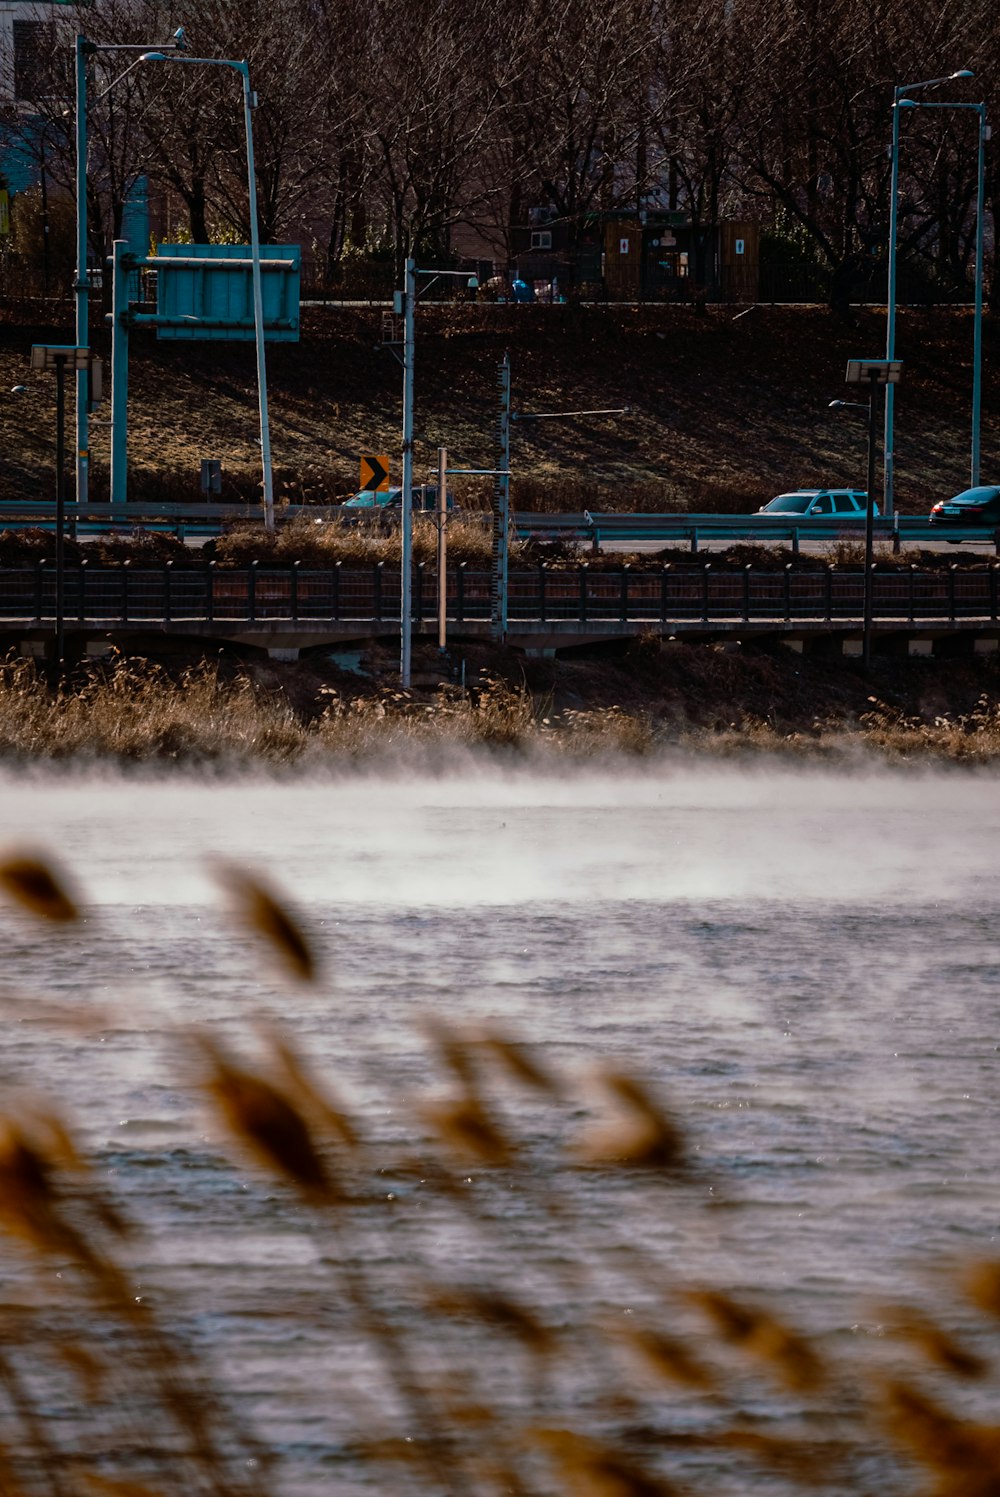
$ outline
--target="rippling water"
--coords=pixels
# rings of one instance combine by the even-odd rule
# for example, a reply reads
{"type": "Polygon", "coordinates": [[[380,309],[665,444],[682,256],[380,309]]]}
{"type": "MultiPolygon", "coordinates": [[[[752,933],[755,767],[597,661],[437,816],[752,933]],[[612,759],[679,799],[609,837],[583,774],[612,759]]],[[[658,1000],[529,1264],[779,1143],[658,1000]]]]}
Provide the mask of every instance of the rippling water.
{"type": "MultiPolygon", "coordinates": [[[[898,1293],[925,1299],[942,1264],[997,1252],[996,1083],[1000,1025],[1000,949],[996,894],[1000,804],[992,777],[907,771],[855,776],[699,769],[691,765],[552,777],[464,771],[450,779],[231,784],[41,781],[6,785],[5,841],[54,848],[81,883],[89,910],[84,936],[38,949],[21,918],[3,911],[4,991],[15,1013],[3,1051],[4,1080],[57,1095],[146,1232],[135,1269],[141,1292],[174,1296],[186,1330],[206,1349],[243,1410],[282,1453],[285,1491],[371,1491],[347,1450],[357,1392],[378,1402],[381,1376],[368,1347],[345,1336],[343,1311],[301,1209],[227,1161],[219,1134],[191,1097],[178,1032],[196,1022],[242,1044],[259,1018],[279,1018],[319,1070],[347,1091],[388,1162],[414,1130],[409,1099],[435,1086],[420,1025],[424,1016],[501,1022],[575,1078],[609,1061],[655,1081],[689,1132],[697,1168],[673,1197],[629,1175],[574,1184],[576,1234],[603,1265],[587,1293],[612,1317],[641,1312],[649,1297],[627,1255],[631,1244],[677,1278],[764,1297],[836,1354],[879,1332],[879,1306],[898,1293]],[[268,872],[293,898],[325,955],[332,978],[320,994],[289,994],[271,977],[251,939],[231,926],[204,862],[212,851],[268,872]],[[112,1009],[102,1028],[68,1034],[30,1002],[35,995],[112,1009]]],[[[556,1266],[565,1246],[540,1191],[551,1185],[540,1161],[535,1188],[498,1197],[489,1181],[468,1177],[493,1228],[477,1236],[427,1206],[428,1256],[454,1276],[515,1283],[569,1322],[579,1310],[556,1266]]],[[[413,1182],[371,1179],[372,1205],[396,1197],[367,1240],[374,1271],[386,1283],[412,1272],[414,1244],[401,1209],[421,1205],[413,1182]]],[[[674,1474],[705,1479],[714,1493],[752,1490],[726,1457],[682,1450],[671,1457],[674,1474]]],[[[549,1123],[539,1102],[509,1102],[531,1158],[543,1159],[549,1123]]],[[[608,1370],[573,1370],[575,1408],[599,1407],[608,1370]]],[[[643,1415],[689,1431],[700,1415],[688,1400],[660,1401],[643,1415]]],[[[763,1421],[773,1412],[760,1388],[748,1400],[763,1421]]]]}

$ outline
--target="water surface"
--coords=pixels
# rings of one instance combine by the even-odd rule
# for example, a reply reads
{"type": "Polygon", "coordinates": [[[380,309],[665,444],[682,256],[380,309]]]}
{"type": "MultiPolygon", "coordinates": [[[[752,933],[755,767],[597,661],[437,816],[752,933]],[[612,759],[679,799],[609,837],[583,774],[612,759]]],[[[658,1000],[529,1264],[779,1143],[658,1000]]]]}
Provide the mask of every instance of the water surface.
{"type": "MultiPolygon", "coordinates": [[[[920,1302],[936,1293],[942,1265],[998,1251],[996,1083],[1000,1024],[1000,955],[996,891],[1000,806],[992,776],[906,771],[851,775],[701,769],[690,763],[562,776],[465,769],[449,779],[362,778],[327,783],[9,782],[4,793],[6,843],[53,848],[80,884],[88,909],[84,934],[40,947],[22,918],[4,910],[4,990],[13,1013],[2,1057],[5,1081],[55,1094],[146,1231],[136,1262],[137,1281],[167,1295],[246,1413],[283,1453],[286,1491],[369,1490],[348,1449],[349,1418],[330,1381],[344,1378],[378,1405],[383,1377],[365,1347],[348,1337],[319,1244],[299,1206],[228,1159],[221,1131],[193,1096],[182,1034],[195,1024],[245,1047],[260,1020],[277,1020],[358,1109],[390,1177],[368,1179],[373,1203],[394,1202],[357,1240],[379,1282],[404,1284],[426,1246],[426,1264],[481,1283],[512,1282],[567,1320],[581,1311],[551,1260],[565,1249],[545,1203],[559,1131],[581,1127],[594,1107],[584,1083],[601,1064],[639,1072],[661,1091],[688,1133],[694,1168],[672,1197],[631,1173],[584,1177],[571,1186],[578,1249],[601,1265],[582,1296],[613,1316],[647,1312],[651,1292],[628,1252],[635,1245],[675,1283],[710,1283],[769,1300],[831,1351],[880,1334],[879,1306],[903,1290],[920,1302]],[[431,1013],[458,1025],[490,1020],[529,1040],[574,1083],[574,1102],[554,1118],[540,1100],[512,1092],[503,1101],[528,1150],[523,1189],[468,1176],[495,1228],[472,1234],[427,1206],[431,1244],[416,1247],[402,1207],[417,1204],[417,1187],[391,1170],[415,1135],[414,1100],[442,1091],[420,1024],[431,1013]],[[330,977],[318,991],[291,991],[270,971],[255,940],[232,923],[205,859],[215,852],[266,874],[290,895],[323,954],[330,977]],[[49,1023],[34,994],[103,1014],[81,1034],[49,1023]]],[[[752,1490],[726,1456],[675,1452],[667,1469],[720,1492],[752,1490]]],[[[602,1406],[602,1373],[574,1368],[571,1407],[602,1406]]],[[[699,1411],[658,1398],[645,1417],[684,1427],[699,1411]]],[[[777,1417],[762,1392],[756,1418],[777,1417]]]]}

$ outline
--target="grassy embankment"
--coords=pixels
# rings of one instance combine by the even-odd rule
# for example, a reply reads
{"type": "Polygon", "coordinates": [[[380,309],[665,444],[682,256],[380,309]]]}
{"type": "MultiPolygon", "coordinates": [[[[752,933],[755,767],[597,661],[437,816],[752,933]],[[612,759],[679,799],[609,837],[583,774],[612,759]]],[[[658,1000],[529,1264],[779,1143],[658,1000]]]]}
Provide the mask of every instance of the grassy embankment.
{"type": "Polygon", "coordinates": [[[578,762],[604,755],[644,758],[675,753],[733,757],[780,753],[803,762],[851,763],[860,755],[883,760],[918,759],[974,765],[1000,760],[1000,673],[990,660],[883,663],[867,678],[855,662],[818,662],[780,650],[736,652],[684,645],[662,650],[657,640],[638,640],[622,655],[584,660],[523,662],[508,652],[473,646],[461,656],[468,673],[465,689],[446,677],[435,649],[415,651],[415,679],[423,683],[407,693],[390,684],[396,661],[375,649],[362,661],[366,675],[347,673],[326,660],[284,665],[248,659],[163,667],[149,661],[124,659],[75,671],[60,692],[53,692],[31,662],[12,662],[0,671],[0,761],[15,766],[103,763],[318,772],[392,764],[445,765],[455,751],[488,750],[511,762],[578,762]]]}
{"type": "MultiPolygon", "coordinates": [[[[462,307],[421,304],[418,331],[416,404],[417,476],[430,475],[440,444],[463,466],[492,467],[498,360],[510,352],[514,410],[528,412],[629,407],[627,416],[514,425],[513,443],[515,507],[747,510],[786,487],[811,483],[864,486],[865,429],[856,412],[830,412],[828,402],[843,395],[846,359],[877,351],[884,341],[884,313],[863,310],[852,327],[820,308],[714,307],[701,319],[686,307],[462,307]]],[[[382,310],[306,308],[301,343],[270,348],[268,366],[278,497],[329,502],[356,489],[359,453],[399,453],[400,370],[380,343],[382,310]]],[[[162,344],[135,336],[129,390],[133,498],[196,499],[200,458],[222,459],[226,498],[253,497],[259,475],[253,350],[249,347],[162,344]]],[[[966,310],[900,311],[898,341],[906,372],[897,413],[896,466],[900,508],[917,512],[966,482],[971,380],[971,317],[966,310]]],[[[24,382],[38,384],[33,396],[0,399],[0,435],[5,456],[0,492],[14,499],[50,494],[53,421],[50,384],[30,377],[26,364],[32,342],[73,340],[71,307],[10,307],[0,322],[0,389],[24,382]]],[[[1000,350],[995,322],[989,317],[984,332],[984,453],[986,478],[1000,437],[1000,405],[988,373],[1000,350]]],[[[95,423],[92,446],[96,494],[106,482],[108,427],[95,423]]],[[[463,505],[482,498],[482,481],[460,478],[455,485],[463,505]]],[[[106,330],[95,323],[94,341],[107,355],[106,330]]]]}

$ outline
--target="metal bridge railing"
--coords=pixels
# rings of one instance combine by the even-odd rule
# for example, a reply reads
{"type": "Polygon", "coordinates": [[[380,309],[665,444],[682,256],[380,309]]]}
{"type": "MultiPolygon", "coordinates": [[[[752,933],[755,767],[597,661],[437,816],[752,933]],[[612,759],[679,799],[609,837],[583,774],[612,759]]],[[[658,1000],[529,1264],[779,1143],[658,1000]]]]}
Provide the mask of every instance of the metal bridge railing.
{"type": "MultiPolygon", "coordinates": [[[[665,625],[675,622],[857,621],[863,614],[864,574],[819,562],[812,566],[769,570],[749,565],[739,570],[699,566],[538,566],[510,571],[508,621],[576,625],[611,623],[665,625]]],[[[258,623],[370,622],[376,625],[397,623],[400,613],[400,568],[384,563],[366,567],[255,564],[230,568],[213,563],[189,565],[84,564],[65,568],[64,617],[69,624],[258,623]]],[[[873,571],[873,617],[908,622],[973,619],[997,621],[1000,562],[980,566],[873,571]]],[[[0,620],[43,621],[56,617],[56,568],[51,562],[0,569],[0,620]]],[[[447,569],[448,616],[453,624],[488,621],[491,616],[491,570],[462,563],[447,569]]],[[[418,564],[413,570],[413,620],[432,622],[437,613],[437,579],[435,569],[418,564]]]]}

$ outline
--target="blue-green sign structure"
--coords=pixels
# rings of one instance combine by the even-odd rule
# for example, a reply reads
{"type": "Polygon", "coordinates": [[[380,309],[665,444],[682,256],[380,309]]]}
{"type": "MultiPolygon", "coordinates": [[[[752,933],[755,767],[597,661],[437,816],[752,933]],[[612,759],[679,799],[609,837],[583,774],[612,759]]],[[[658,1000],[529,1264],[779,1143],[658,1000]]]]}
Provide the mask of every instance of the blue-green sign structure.
{"type": "MultiPolygon", "coordinates": [[[[159,337],[186,340],[255,341],[253,262],[250,246],[177,244],[161,245],[155,257],[132,254],[127,241],[117,240],[112,259],[112,399],[111,422],[111,503],[124,504],[127,499],[127,440],[128,350],[130,331],[137,327],[154,327],[159,337]],[[145,312],[132,304],[128,285],[134,271],[157,270],[157,311],[145,312]]],[[[297,341],[299,337],[300,246],[259,246],[263,338],[270,340],[297,341]]]]}
{"type": "MultiPolygon", "coordinates": [[[[155,319],[158,339],[254,340],[254,322],[251,250],[249,246],[176,244],[161,244],[156,255],[143,261],[145,266],[157,270],[157,308],[155,319]]],[[[262,245],[260,249],[264,330],[266,341],[299,341],[300,246],[262,245]]]]}

